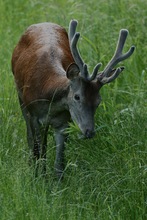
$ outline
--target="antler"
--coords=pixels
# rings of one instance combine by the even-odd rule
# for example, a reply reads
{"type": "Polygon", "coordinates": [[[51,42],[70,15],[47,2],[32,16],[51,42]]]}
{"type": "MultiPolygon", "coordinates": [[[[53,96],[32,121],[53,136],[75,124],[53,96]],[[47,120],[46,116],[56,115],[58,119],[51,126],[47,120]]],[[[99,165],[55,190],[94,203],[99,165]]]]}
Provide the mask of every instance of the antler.
{"type": "Polygon", "coordinates": [[[101,65],[101,63],[99,63],[95,66],[91,75],[89,75],[87,67],[87,66],[86,62],[85,64],[81,57],[77,47],[77,43],[80,36],[80,33],[78,32],[76,32],[76,28],[78,23],[76,20],[71,20],[70,24],[69,25],[69,41],[71,52],[75,61],[79,68],[81,73],[81,75],[85,80],[90,81],[94,80],[96,77],[99,69],[101,65]]]}
{"type": "Polygon", "coordinates": [[[101,81],[102,85],[103,85],[112,81],[117,78],[120,73],[124,70],[124,67],[118,67],[118,68],[114,70],[113,68],[120,62],[126,59],[131,56],[134,51],[135,47],[136,46],[131,46],[131,48],[124,54],[122,54],[122,51],[128,34],[128,30],[124,29],[121,29],[120,32],[117,45],[116,48],[116,50],[112,58],[105,68],[102,73],[99,74],[97,78],[100,83],[101,81]]]}

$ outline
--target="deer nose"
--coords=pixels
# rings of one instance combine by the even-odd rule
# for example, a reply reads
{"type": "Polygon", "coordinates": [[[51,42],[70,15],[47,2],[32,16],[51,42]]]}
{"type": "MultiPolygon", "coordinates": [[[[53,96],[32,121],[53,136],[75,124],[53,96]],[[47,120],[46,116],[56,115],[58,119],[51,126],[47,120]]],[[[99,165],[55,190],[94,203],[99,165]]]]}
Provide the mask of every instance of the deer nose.
{"type": "Polygon", "coordinates": [[[87,138],[92,138],[95,134],[96,133],[92,130],[88,129],[86,129],[85,136],[87,138]]]}

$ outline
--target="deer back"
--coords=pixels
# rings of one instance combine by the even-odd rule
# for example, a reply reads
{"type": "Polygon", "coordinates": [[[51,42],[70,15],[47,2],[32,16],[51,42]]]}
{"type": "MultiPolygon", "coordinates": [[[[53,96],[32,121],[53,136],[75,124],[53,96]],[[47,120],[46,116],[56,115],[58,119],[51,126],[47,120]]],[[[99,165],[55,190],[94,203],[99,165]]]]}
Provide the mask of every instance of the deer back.
{"type": "Polygon", "coordinates": [[[50,23],[41,23],[34,25],[30,26],[22,36],[19,42],[14,50],[12,58],[12,70],[15,78],[16,84],[19,94],[23,101],[26,105],[38,99],[51,99],[56,89],[61,90],[60,93],[68,86],[68,79],[66,76],[66,70],[69,65],[74,61],[70,51],[69,43],[68,39],[68,35],[65,29],[60,26],[56,24],[50,23]]]}

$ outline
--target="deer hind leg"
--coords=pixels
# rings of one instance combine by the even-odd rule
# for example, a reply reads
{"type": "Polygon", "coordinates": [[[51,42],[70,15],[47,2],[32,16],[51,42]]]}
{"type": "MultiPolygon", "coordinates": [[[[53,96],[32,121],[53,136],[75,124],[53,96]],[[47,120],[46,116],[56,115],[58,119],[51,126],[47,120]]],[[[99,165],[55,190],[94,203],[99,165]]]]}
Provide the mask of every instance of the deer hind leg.
{"type": "Polygon", "coordinates": [[[48,126],[41,126],[36,117],[31,117],[30,123],[33,136],[33,142],[34,140],[33,147],[33,158],[36,168],[36,175],[37,177],[39,173],[45,175],[46,175],[46,156],[47,142],[47,138],[48,126]]]}
{"type": "Polygon", "coordinates": [[[32,130],[30,124],[30,114],[27,109],[24,105],[23,102],[19,96],[19,101],[22,113],[26,123],[27,131],[27,139],[28,145],[30,149],[32,148],[33,144],[34,140],[33,142],[33,137],[32,130]]]}
{"type": "Polygon", "coordinates": [[[47,141],[48,127],[50,126],[44,126],[46,127],[41,130],[42,142],[41,154],[40,157],[41,155],[42,165],[42,173],[45,174],[46,174],[46,153],[47,145],[47,141]]]}
{"type": "Polygon", "coordinates": [[[35,173],[36,177],[39,170],[40,170],[42,174],[46,174],[46,155],[47,141],[47,137],[48,127],[47,125],[41,128],[41,127],[36,117],[32,117],[26,107],[24,107],[23,102],[19,96],[20,107],[21,106],[22,113],[26,122],[27,132],[27,140],[29,148],[30,150],[31,148],[31,153],[29,161],[30,166],[31,165],[33,159],[36,169],[35,173]],[[41,170],[40,168],[41,166],[41,170]]]}

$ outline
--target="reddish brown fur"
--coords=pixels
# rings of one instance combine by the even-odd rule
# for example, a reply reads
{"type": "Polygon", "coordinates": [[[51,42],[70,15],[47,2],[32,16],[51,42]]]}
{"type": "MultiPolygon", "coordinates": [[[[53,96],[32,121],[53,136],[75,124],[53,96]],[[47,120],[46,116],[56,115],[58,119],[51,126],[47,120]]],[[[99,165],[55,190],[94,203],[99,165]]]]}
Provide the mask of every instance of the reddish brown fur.
{"type": "Polygon", "coordinates": [[[26,105],[35,100],[40,99],[50,99],[57,88],[58,90],[62,90],[68,86],[68,80],[65,76],[67,67],[74,61],[70,51],[67,33],[65,29],[57,25],[50,23],[44,23],[30,26],[23,35],[20,40],[18,44],[14,50],[12,58],[12,69],[16,80],[16,84],[20,95],[25,105],[26,105]]]}

